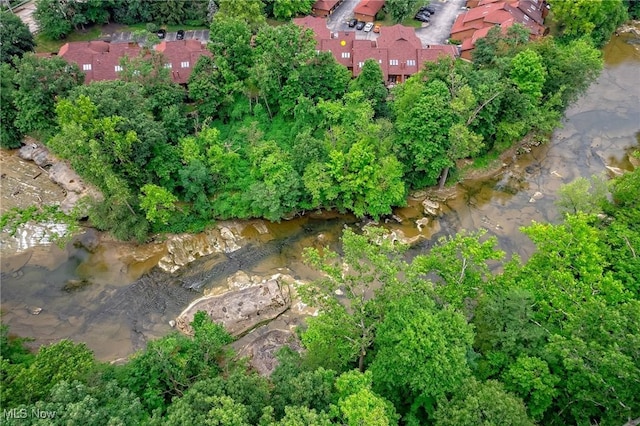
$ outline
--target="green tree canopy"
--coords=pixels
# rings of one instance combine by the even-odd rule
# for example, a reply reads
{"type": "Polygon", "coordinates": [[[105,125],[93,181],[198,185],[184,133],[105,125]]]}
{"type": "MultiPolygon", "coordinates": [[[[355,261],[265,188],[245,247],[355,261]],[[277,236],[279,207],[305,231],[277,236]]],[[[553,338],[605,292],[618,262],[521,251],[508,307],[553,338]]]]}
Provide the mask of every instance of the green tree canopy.
{"type": "Polygon", "coordinates": [[[20,58],[27,52],[33,52],[35,45],[34,39],[27,25],[23,23],[19,17],[8,11],[0,11],[0,40],[3,40],[0,44],[0,61],[4,63],[12,63],[14,55],[20,58]]]}
{"type": "Polygon", "coordinates": [[[17,148],[21,146],[22,132],[19,131],[15,124],[18,114],[14,105],[14,101],[16,90],[13,81],[15,77],[15,72],[8,63],[0,63],[0,148],[17,148]]]}
{"type": "Polygon", "coordinates": [[[450,308],[438,309],[432,301],[418,296],[407,296],[396,301],[386,312],[384,319],[378,328],[374,343],[376,351],[370,369],[373,375],[374,389],[380,394],[390,399],[402,414],[411,419],[424,421],[424,412],[428,416],[432,415],[438,400],[456,392],[470,372],[466,357],[473,340],[472,328],[461,314],[450,308]]]}
{"type": "Polygon", "coordinates": [[[562,27],[563,34],[569,38],[577,38],[585,35],[589,35],[596,45],[601,46],[607,41],[617,27],[627,19],[627,10],[622,0],[578,0],[570,3],[556,0],[557,1],[550,1],[554,18],[562,27]]]}
{"type": "Polygon", "coordinates": [[[70,64],[60,57],[46,58],[40,58],[32,54],[26,54],[16,64],[17,72],[13,80],[17,88],[14,98],[14,104],[18,112],[15,122],[17,128],[24,133],[36,131],[47,133],[53,131],[55,127],[55,101],[67,96],[74,87],[81,85],[84,81],[84,73],[74,64],[70,64]]]}
{"type": "Polygon", "coordinates": [[[531,426],[535,424],[528,418],[522,400],[506,392],[500,382],[492,381],[481,383],[472,378],[467,381],[462,389],[450,400],[440,405],[435,413],[435,426],[474,426],[478,425],[495,426],[503,425],[518,426],[531,426]]]}

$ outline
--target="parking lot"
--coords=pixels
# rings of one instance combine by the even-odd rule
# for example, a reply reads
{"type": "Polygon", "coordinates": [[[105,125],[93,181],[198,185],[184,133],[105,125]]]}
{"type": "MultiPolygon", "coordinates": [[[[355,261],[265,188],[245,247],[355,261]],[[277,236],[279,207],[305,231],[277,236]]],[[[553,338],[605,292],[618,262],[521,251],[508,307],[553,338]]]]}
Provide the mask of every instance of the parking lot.
{"type": "Polygon", "coordinates": [[[430,4],[436,10],[436,14],[432,15],[429,23],[424,23],[422,27],[416,30],[416,35],[421,39],[423,46],[435,44],[445,44],[450,35],[450,31],[458,15],[464,12],[462,8],[466,5],[466,0],[433,0],[430,4]]]}
{"type": "MultiPolygon", "coordinates": [[[[353,18],[353,11],[358,4],[359,4],[360,0],[344,0],[335,10],[332,15],[330,15],[327,21],[327,25],[331,32],[348,31],[355,31],[355,28],[349,28],[347,24],[349,20],[353,18]]],[[[361,33],[363,31],[357,31],[361,33]]]]}
{"type": "MultiPolygon", "coordinates": [[[[445,44],[450,35],[450,31],[457,16],[465,11],[463,8],[466,4],[466,0],[433,0],[429,3],[437,12],[432,15],[429,23],[423,23],[421,28],[416,29],[416,34],[420,39],[423,45],[445,44]]],[[[379,36],[373,32],[360,31],[348,27],[348,21],[353,18],[353,11],[358,4],[360,0],[344,0],[342,3],[327,20],[327,25],[331,32],[346,31],[356,31],[356,39],[368,39],[373,40],[379,36]]],[[[420,3],[426,3],[426,1],[420,1],[420,3]]]]}
{"type": "MultiPolygon", "coordinates": [[[[134,38],[134,33],[126,31],[128,32],[115,32],[104,38],[108,39],[113,43],[123,43],[136,41],[134,38]]],[[[193,39],[205,42],[209,40],[209,30],[186,30],[184,36],[184,40],[188,40],[193,39]]],[[[177,32],[167,32],[165,37],[162,41],[177,41],[177,32]]]]}

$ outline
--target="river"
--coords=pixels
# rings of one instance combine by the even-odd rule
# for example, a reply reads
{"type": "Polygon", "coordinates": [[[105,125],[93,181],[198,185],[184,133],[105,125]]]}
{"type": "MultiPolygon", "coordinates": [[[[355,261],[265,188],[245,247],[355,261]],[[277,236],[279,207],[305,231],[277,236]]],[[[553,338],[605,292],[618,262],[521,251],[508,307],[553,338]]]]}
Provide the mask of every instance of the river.
{"type": "MultiPolygon", "coordinates": [[[[148,340],[171,332],[170,322],[193,300],[201,296],[201,291],[221,284],[232,274],[243,270],[249,275],[264,275],[283,271],[299,279],[309,280],[317,277],[317,273],[304,265],[300,256],[305,246],[336,245],[343,227],[357,223],[353,217],[324,213],[317,213],[276,224],[266,224],[268,233],[257,232],[255,227],[245,226],[241,234],[248,244],[234,253],[205,256],[172,276],[153,267],[163,253],[159,244],[133,248],[129,245],[104,240],[91,251],[71,244],[63,248],[42,244],[14,256],[3,246],[3,268],[1,294],[1,308],[3,320],[14,334],[35,338],[34,345],[45,344],[64,338],[86,343],[102,361],[123,358],[142,346],[148,340]],[[188,290],[182,284],[197,281],[204,286],[199,291],[188,290]],[[90,280],[90,285],[69,288],[68,283],[81,283],[86,279],[90,280]]],[[[578,177],[604,173],[606,165],[630,170],[628,153],[640,143],[640,45],[628,43],[630,35],[613,38],[604,51],[606,66],[600,77],[576,103],[567,110],[562,127],[555,132],[550,142],[518,156],[513,163],[492,178],[479,180],[466,180],[457,185],[457,196],[445,201],[443,217],[419,232],[414,221],[423,216],[420,202],[410,200],[408,206],[394,212],[403,222],[385,224],[391,229],[400,230],[408,237],[423,236],[412,252],[427,250],[439,236],[450,235],[462,229],[486,229],[498,238],[501,249],[527,258],[533,250],[532,244],[518,229],[534,221],[557,222],[560,216],[554,205],[558,188],[578,177]]]]}

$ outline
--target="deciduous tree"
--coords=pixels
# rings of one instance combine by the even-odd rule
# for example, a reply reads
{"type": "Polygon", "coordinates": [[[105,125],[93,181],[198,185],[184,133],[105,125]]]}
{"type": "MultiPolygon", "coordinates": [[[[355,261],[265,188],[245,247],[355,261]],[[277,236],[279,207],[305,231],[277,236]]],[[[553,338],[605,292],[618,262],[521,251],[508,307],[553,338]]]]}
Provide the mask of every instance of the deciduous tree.
{"type": "Polygon", "coordinates": [[[17,148],[21,146],[22,132],[19,131],[15,124],[18,115],[14,105],[14,99],[16,90],[13,81],[15,77],[15,72],[8,63],[1,63],[0,68],[0,148],[17,148]]]}
{"type": "Polygon", "coordinates": [[[559,1],[552,1],[550,2],[555,20],[562,26],[563,34],[569,38],[578,38],[586,34],[590,35],[595,44],[599,46],[603,45],[609,38],[617,27],[628,18],[626,8],[622,0],[580,0],[570,3],[559,1]]]}
{"type": "Polygon", "coordinates": [[[438,309],[432,300],[415,295],[410,295],[397,300],[386,310],[383,321],[378,327],[375,338],[375,357],[370,367],[376,392],[392,401],[400,413],[406,416],[407,421],[417,424],[425,421],[424,413],[432,417],[438,400],[457,392],[470,371],[466,357],[473,340],[472,328],[461,314],[450,308],[438,309]]]}
{"type": "Polygon", "coordinates": [[[273,9],[273,13],[276,19],[284,20],[292,18],[298,15],[307,15],[311,13],[311,8],[315,0],[274,0],[273,9]]]}
{"type": "Polygon", "coordinates": [[[440,404],[435,413],[435,426],[474,426],[478,425],[533,426],[534,424],[528,417],[522,400],[505,391],[500,382],[492,381],[481,383],[470,377],[462,389],[448,401],[440,404]]]}
{"type": "Polygon", "coordinates": [[[28,54],[16,63],[17,72],[14,79],[17,89],[15,93],[14,104],[18,112],[15,122],[17,128],[25,134],[33,131],[50,132],[55,128],[55,100],[66,97],[73,88],[82,84],[84,80],[84,73],[74,64],[70,64],[60,57],[46,58],[39,58],[32,54],[28,54]]]}
{"type": "Polygon", "coordinates": [[[387,100],[388,94],[388,90],[385,85],[384,80],[384,76],[378,62],[372,59],[369,59],[365,61],[359,75],[349,83],[349,91],[361,91],[364,95],[366,99],[370,101],[377,116],[384,116],[388,114],[387,100]]]}
{"type": "Polygon", "coordinates": [[[398,23],[404,20],[411,14],[414,2],[410,0],[387,0],[384,5],[385,9],[391,16],[394,22],[398,23]]]}
{"type": "Polygon", "coordinates": [[[303,342],[309,346],[312,359],[320,365],[327,365],[340,371],[345,370],[347,365],[355,362],[361,371],[365,369],[365,357],[374,338],[382,313],[380,305],[374,297],[374,287],[392,285],[398,281],[397,273],[404,267],[403,263],[398,257],[401,247],[394,248],[389,239],[382,238],[382,229],[368,228],[366,235],[358,235],[349,229],[345,230],[342,239],[344,253],[342,257],[327,249],[322,252],[315,249],[305,249],[305,257],[309,263],[327,274],[326,278],[308,286],[302,291],[305,300],[312,305],[320,308],[326,313],[309,322],[309,329],[302,335],[303,342]],[[348,301],[349,309],[343,307],[334,295],[337,290],[342,291],[348,301]]]}
{"type": "Polygon", "coordinates": [[[33,52],[35,45],[33,37],[27,25],[23,23],[21,19],[16,15],[7,11],[0,11],[0,40],[3,40],[0,44],[0,61],[4,63],[12,63],[14,55],[20,58],[27,52],[33,52]]]}

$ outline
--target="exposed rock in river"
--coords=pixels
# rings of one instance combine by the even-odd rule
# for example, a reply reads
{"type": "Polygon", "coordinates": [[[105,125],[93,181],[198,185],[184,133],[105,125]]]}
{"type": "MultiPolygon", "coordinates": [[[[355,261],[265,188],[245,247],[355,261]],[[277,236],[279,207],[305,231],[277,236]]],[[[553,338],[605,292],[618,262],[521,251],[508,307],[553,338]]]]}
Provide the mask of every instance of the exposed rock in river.
{"type": "Polygon", "coordinates": [[[47,148],[40,144],[33,141],[21,147],[19,151],[20,158],[32,161],[44,170],[49,166],[48,174],[49,178],[64,189],[66,193],[66,197],[60,204],[61,210],[65,213],[70,213],[77,204],[79,200],[87,196],[96,199],[101,199],[102,195],[95,189],[85,184],[77,173],[70,168],[65,162],[57,158],[50,153],[47,148]]]}
{"type": "Polygon", "coordinates": [[[292,329],[296,326],[286,324],[282,324],[283,327],[278,328],[263,326],[253,331],[248,335],[237,341],[233,345],[240,357],[249,357],[252,366],[262,375],[270,375],[276,367],[278,363],[275,353],[282,347],[286,345],[299,352],[302,351],[301,344],[292,329]]]}
{"type": "Polygon", "coordinates": [[[424,210],[425,213],[432,216],[439,216],[441,213],[441,207],[439,202],[428,199],[425,199],[422,203],[424,210]]]}
{"type": "Polygon", "coordinates": [[[160,268],[168,272],[175,272],[181,267],[192,262],[201,257],[216,253],[228,253],[233,252],[241,248],[240,242],[243,240],[241,233],[245,226],[238,222],[224,222],[215,228],[207,230],[199,234],[182,234],[170,236],[166,243],[167,249],[167,254],[161,258],[158,264],[160,268]]]}
{"type": "Polygon", "coordinates": [[[282,280],[271,279],[253,286],[219,295],[208,295],[198,299],[189,305],[176,320],[176,328],[187,334],[193,334],[190,324],[198,311],[205,311],[213,321],[221,324],[233,335],[239,335],[248,331],[260,324],[276,317],[289,308],[291,304],[290,286],[282,280]]]}
{"type": "Polygon", "coordinates": [[[617,167],[610,166],[606,165],[608,166],[605,166],[606,170],[610,173],[612,177],[618,177],[623,175],[625,171],[617,167]]]}

